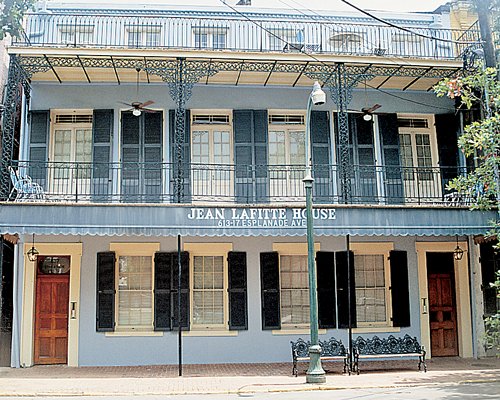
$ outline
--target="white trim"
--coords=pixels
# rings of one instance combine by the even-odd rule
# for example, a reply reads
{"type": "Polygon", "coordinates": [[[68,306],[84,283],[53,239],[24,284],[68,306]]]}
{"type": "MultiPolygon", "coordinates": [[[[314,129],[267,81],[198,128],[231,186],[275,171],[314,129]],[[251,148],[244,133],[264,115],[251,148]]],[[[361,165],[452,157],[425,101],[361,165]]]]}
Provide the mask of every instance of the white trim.
{"type": "Polygon", "coordinates": [[[117,331],[113,332],[105,332],[105,336],[108,337],[160,337],[164,335],[164,332],[152,331],[117,331]]]}
{"type": "MultiPolygon", "coordinates": [[[[286,328],[288,329],[276,330],[272,330],[272,335],[309,335],[310,333],[310,329],[300,328],[294,329],[286,328]]],[[[319,335],[323,335],[327,334],[327,329],[318,329],[318,333],[319,335]]]]}

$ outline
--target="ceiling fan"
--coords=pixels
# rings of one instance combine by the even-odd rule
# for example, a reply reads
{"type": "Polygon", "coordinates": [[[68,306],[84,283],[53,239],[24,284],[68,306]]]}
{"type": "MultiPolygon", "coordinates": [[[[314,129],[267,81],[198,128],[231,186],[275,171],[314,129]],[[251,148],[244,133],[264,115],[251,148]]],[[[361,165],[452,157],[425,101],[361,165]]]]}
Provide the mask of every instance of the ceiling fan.
{"type": "MultiPolygon", "coordinates": [[[[130,109],[126,111],[132,111],[133,115],[139,117],[142,113],[142,111],[149,112],[154,112],[156,111],[146,108],[151,105],[155,102],[151,100],[150,100],[143,102],[137,101],[131,102],[133,103],[120,102],[120,104],[124,104],[130,107],[130,109]]],[[[137,74],[136,81],[136,96],[138,99],[139,93],[139,77],[141,69],[141,68],[137,67],[136,70],[137,74]]]]}
{"type": "Polygon", "coordinates": [[[373,117],[373,113],[378,109],[382,107],[381,105],[377,103],[370,107],[363,107],[361,110],[363,114],[362,118],[366,121],[371,121],[373,117]]]}

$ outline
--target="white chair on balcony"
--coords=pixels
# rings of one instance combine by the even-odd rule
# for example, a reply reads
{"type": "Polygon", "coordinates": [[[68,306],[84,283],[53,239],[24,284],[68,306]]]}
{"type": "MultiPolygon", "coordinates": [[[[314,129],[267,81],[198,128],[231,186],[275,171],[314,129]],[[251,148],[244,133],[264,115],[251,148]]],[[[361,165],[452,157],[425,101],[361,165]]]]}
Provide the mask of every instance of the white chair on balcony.
{"type": "Polygon", "coordinates": [[[16,170],[9,166],[8,167],[13,188],[12,189],[7,200],[22,201],[37,200],[41,200],[45,199],[45,194],[43,188],[37,183],[32,181],[31,177],[27,176],[19,176],[16,170]]]}

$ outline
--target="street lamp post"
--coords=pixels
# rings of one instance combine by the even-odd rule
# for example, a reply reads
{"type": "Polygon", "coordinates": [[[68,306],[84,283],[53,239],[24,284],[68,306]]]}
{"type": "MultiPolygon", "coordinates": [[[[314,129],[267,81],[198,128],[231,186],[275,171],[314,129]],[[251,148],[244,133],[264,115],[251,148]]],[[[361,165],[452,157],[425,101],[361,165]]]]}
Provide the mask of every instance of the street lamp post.
{"type": "Polygon", "coordinates": [[[309,349],[310,363],[306,375],[306,383],[325,383],[326,379],[325,372],[322,367],[320,357],[321,349],[318,343],[318,318],[317,295],[317,284],[315,263],[314,256],[313,229],[312,200],[312,189],[314,180],[312,176],[311,167],[310,123],[311,110],[313,105],[320,105],[326,103],[326,96],[318,82],[315,82],[311,93],[308,99],[306,118],[305,141],[306,164],[305,175],[303,180],[306,194],[306,213],[307,235],[307,246],[308,252],[307,256],[308,266],[309,293],[310,307],[310,338],[311,345],[309,349]]]}

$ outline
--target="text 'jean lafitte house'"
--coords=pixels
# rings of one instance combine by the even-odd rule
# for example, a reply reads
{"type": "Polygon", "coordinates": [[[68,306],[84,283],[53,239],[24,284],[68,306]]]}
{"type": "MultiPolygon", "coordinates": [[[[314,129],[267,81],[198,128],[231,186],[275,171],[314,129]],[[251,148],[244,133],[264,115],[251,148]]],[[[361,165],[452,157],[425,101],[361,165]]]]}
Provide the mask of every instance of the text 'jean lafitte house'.
{"type": "Polygon", "coordinates": [[[456,26],[456,2],[429,13],[378,13],[385,19],[409,29],[403,31],[354,12],[305,13],[295,10],[258,9],[252,6],[184,7],[153,5],[112,5],[95,8],[77,3],[49,3],[49,7],[26,15],[23,37],[12,42],[3,122],[0,233],[20,236],[13,248],[11,365],[66,364],[73,366],[167,364],[177,363],[178,289],[181,293],[184,363],[276,362],[290,360],[290,341],[309,334],[309,307],[304,193],[306,106],[313,83],[319,81],[329,98],[310,113],[315,239],[320,338],[336,337],[346,343],[349,313],[355,336],[411,335],[418,338],[431,356],[476,356],[481,353],[480,339],[486,294],[481,291],[483,271],[491,267],[492,257],[479,257],[483,248],[472,239],[486,231],[494,213],[467,210],[469,200],[447,190],[447,181],[475,166],[458,152],[457,139],[464,125],[474,117],[471,112],[455,113],[454,102],[433,95],[433,84],[462,70],[462,55],[479,39],[477,25],[456,26]],[[348,303],[347,265],[351,265],[351,308],[348,303]],[[177,287],[179,243],[181,248],[181,287],[177,287]],[[460,261],[453,257],[457,245],[466,252],[460,261]],[[34,246],[39,253],[33,262],[26,253],[34,246]]]}

